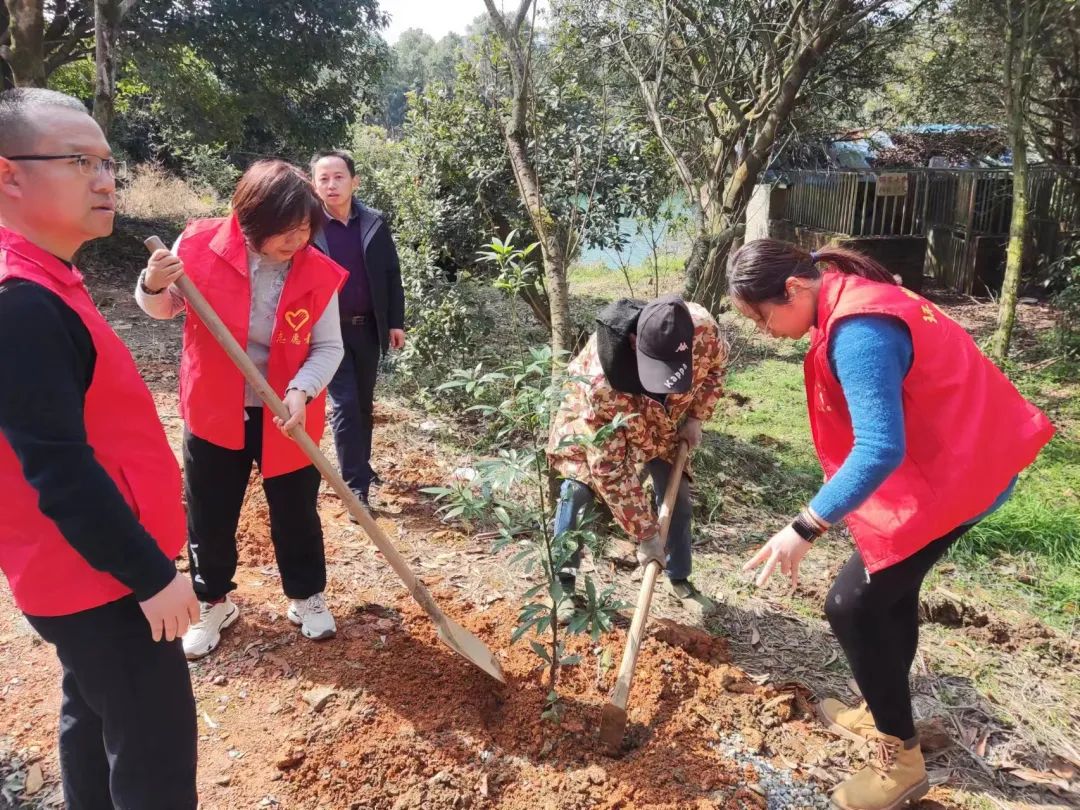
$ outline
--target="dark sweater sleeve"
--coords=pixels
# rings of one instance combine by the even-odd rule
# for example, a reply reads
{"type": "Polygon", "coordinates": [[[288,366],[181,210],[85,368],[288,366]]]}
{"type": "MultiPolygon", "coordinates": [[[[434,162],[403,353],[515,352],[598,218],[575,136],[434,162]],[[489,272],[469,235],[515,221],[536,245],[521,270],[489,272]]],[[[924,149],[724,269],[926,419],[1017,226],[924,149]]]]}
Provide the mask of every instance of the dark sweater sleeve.
{"type": "Polygon", "coordinates": [[[175,567],[138,521],[109,475],[101,466],[87,440],[84,417],[85,395],[93,376],[96,354],[89,332],[74,311],[51,292],[32,282],[8,281],[0,285],[0,345],[7,348],[0,353],[0,432],[9,442],[29,483],[38,493],[41,512],[55,523],[66,541],[95,569],[109,574],[134,591],[138,601],[146,600],[167,586],[176,575],[175,567]]]}
{"type": "Polygon", "coordinates": [[[389,229],[389,223],[384,223],[382,227],[386,230],[386,278],[388,301],[388,329],[405,329],[405,299],[401,275],[399,258],[394,241],[389,229]]]}
{"type": "Polygon", "coordinates": [[[828,348],[830,364],[841,385],[851,418],[855,443],[840,469],[819,491],[810,504],[811,508],[829,523],[836,523],[864,502],[902,462],[906,451],[902,391],[903,382],[913,359],[913,345],[907,327],[898,319],[880,316],[857,316],[843,321],[835,329],[828,348]]]}

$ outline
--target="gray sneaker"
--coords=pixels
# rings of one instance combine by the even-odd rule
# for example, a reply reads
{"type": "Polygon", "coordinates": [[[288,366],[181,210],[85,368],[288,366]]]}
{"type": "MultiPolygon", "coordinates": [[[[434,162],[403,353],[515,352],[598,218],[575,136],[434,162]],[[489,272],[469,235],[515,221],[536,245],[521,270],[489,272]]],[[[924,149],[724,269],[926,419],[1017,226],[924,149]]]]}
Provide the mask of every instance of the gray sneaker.
{"type": "Polygon", "coordinates": [[[324,594],[320,592],[306,599],[298,600],[291,600],[286,614],[289,621],[300,627],[303,635],[309,639],[320,640],[333,637],[336,633],[336,623],[326,604],[324,594]]]}

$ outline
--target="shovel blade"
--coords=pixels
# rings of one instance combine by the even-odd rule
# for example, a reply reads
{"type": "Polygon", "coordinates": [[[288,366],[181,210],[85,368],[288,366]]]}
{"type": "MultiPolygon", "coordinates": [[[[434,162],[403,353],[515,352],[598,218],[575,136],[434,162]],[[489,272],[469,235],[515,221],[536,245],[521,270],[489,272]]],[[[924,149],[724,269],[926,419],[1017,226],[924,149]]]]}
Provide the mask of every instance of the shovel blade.
{"type": "Polygon", "coordinates": [[[609,701],[603,708],[600,729],[600,739],[612,752],[621,748],[627,721],[627,710],[609,701]]]}
{"type": "Polygon", "coordinates": [[[483,641],[449,617],[444,615],[438,625],[438,636],[446,645],[489,675],[502,683],[506,682],[500,663],[483,641]]]}

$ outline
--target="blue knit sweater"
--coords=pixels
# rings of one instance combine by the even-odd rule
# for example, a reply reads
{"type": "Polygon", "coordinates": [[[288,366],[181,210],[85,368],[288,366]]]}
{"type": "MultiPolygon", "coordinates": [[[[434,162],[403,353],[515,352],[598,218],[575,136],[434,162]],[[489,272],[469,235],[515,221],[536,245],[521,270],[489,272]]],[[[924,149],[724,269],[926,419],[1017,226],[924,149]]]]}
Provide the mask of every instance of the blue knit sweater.
{"type": "MultiPolygon", "coordinates": [[[[905,438],[902,385],[914,357],[911,336],[902,321],[890,316],[853,316],[841,322],[833,331],[828,349],[830,365],[841,385],[851,417],[854,435],[854,445],[846,460],[837,472],[819,491],[810,504],[811,508],[829,523],[838,522],[865,501],[903,461],[905,454],[905,438]]],[[[972,524],[999,508],[1008,498],[1015,484],[1015,479],[986,512],[970,519],[972,524]]]]}

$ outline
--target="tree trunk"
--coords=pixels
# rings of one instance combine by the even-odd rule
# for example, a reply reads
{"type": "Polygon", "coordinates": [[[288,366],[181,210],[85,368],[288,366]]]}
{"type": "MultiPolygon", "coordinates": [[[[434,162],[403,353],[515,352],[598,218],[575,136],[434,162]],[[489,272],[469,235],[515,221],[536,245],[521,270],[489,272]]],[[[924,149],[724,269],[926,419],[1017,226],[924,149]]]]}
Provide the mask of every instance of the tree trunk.
{"type": "Polygon", "coordinates": [[[531,223],[538,236],[542,253],[549,307],[553,357],[556,367],[565,364],[568,354],[573,350],[572,323],[569,307],[569,287],[567,279],[567,263],[562,243],[557,236],[550,216],[543,204],[538,181],[523,136],[513,131],[508,131],[505,136],[512,168],[531,223]]]}
{"type": "Polygon", "coordinates": [[[1002,363],[1007,357],[1015,323],[1018,294],[1024,262],[1028,218],[1027,185],[1028,171],[1026,155],[1021,158],[1020,151],[1026,151],[1026,145],[1013,151],[1013,188],[1012,215],[1007,251],[1007,261],[999,305],[997,327],[991,342],[990,356],[997,363],[1002,363]]]}
{"type": "Polygon", "coordinates": [[[1023,267],[1027,233],[1028,208],[1027,195],[1028,166],[1027,155],[1026,111],[1028,101],[1029,77],[1027,68],[1034,48],[1032,21],[1035,12],[1025,4],[1019,10],[1019,20],[1011,14],[1013,7],[1011,3],[1007,6],[1009,12],[1005,72],[1006,105],[1009,118],[1009,137],[1013,158],[1012,206],[1005,276],[1003,280],[998,312],[997,326],[989,347],[990,357],[1000,365],[1007,357],[1015,321],[1018,294],[1023,267]]]}
{"type": "Polygon", "coordinates": [[[14,88],[14,80],[8,60],[10,49],[10,17],[6,3],[0,3],[0,92],[14,88]]]}
{"type": "Polygon", "coordinates": [[[10,20],[9,25],[10,45],[0,46],[0,54],[10,70],[12,81],[16,87],[44,87],[46,83],[46,75],[44,59],[44,23],[43,0],[4,0],[10,20]]]}
{"type": "Polygon", "coordinates": [[[494,0],[485,0],[490,22],[506,49],[512,76],[512,93],[508,120],[503,121],[503,130],[509,158],[521,198],[541,247],[549,307],[553,373],[558,375],[574,347],[573,325],[569,308],[568,261],[562,232],[544,205],[538,176],[527,146],[530,139],[528,118],[532,89],[530,74],[531,39],[524,47],[520,39],[523,25],[533,0],[520,0],[517,11],[512,18],[506,17],[495,7],[494,0]]]}
{"type": "Polygon", "coordinates": [[[119,57],[118,52],[118,45],[122,20],[132,4],[121,0],[95,0],[95,56],[96,74],[93,116],[107,137],[110,131],[115,111],[115,99],[119,57]]]}
{"type": "Polygon", "coordinates": [[[690,254],[685,266],[686,272],[686,283],[683,296],[700,304],[714,314],[721,312],[721,304],[727,288],[726,270],[729,256],[733,248],[737,247],[745,231],[744,223],[728,226],[718,225],[710,228],[707,224],[701,227],[692,244],[690,254]]]}
{"type": "Polygon", "coordinates": [[[726,273],[728,256],[734,244],[740,240],[745,232],[745,216],[752,191],[768,161],[779,134],[796,107],[801,89],[825,53],[855,22],[838,11],[831,25],[824,26],[822,32],[804,42],[776,91],[775,97],[744,156],[736,165],[723,190],[721,211],[711,217],[713,223],[709,230],[709,243],[697,276],[687,275],[687,295],[714,313],[718,312],[727,286],[726,273]]]}
{"type": "Polygon", "coordinates": [[[1015,321],[1018,295],[1024,261],[1027,238],[1028,205],[1027,196],[1028,163],[1022,111],[1018,108],[1011,111],[1010,138],[1013,160],[1012,208],[1007,253],[1007,259],[998,312],[997,327],[991,341],[989,356],[997,363],[1002,363],[1007,357],[1015,321]]]}

